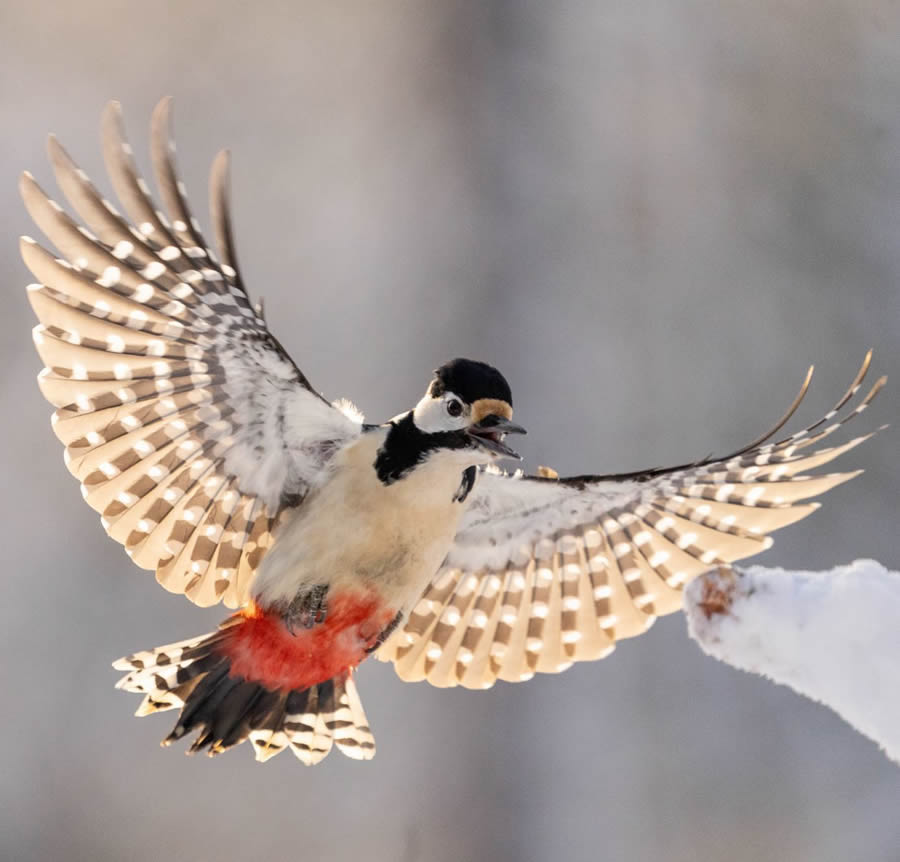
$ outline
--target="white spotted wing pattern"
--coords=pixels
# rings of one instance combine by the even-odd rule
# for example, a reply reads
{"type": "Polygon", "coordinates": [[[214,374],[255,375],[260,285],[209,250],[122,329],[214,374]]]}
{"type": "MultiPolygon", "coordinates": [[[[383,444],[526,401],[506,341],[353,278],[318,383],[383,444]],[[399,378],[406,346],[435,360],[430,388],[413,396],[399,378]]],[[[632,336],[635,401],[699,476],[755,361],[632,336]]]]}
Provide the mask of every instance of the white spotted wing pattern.
{"type": "Polygon", "coordinates": [[[111,103],[103,117],[103,146],[109,177],[126,215],[122,215],[95,188],[53,136],[48,147],[57,182],[82,226],[44,193],[30,174],[25,174],[20,187],[31,218],[59,251],[59,258],[27,237],[20,244],[24,261],[39,282],[29,287],[29,298],[40,321],[33,338],[45,367],[38,378],[43,394],[56,408],[52,426],[65,447],[67,468],[80,480],[84,499],[101,514],[103,526],[140,567],[155,570],[160,584],[200,605],[245,603],[252,577],[284,511],[298,504],[321,476],[333,451],[361,432],[361,422],[327,403],[310,385],[273,336],[249,300],[237,267],[227,195],[228,154],[221,153],[213,163],[209,185],[212,217],[220,258],[205,243],[175,169],[168,99],[154,111],[151,132],[153,169],[166,213],[158,209],[125,141],[119,106],[111,103]]]}
{"type": "Polygon", "coordinates": [[[871,361],[871,351],[845,395],[819,422],[778,442],[768,442],[793,414],[808,389],[812,368],[795,402],[771,432],[733,454],[668,469],[654,469],[639,473],[562,479],[506,473],[488,470],[478,476],[470,505],[443,566],[407,618],[376,654],[382,661],[393,661],[402,680],[425,680],[442,687],[490,688],[497,679],[512,682],[530,679],[537,672],[560,672],[575,662],[608,656],[619,639],[640,635],[659,617],[681,608],[683,587],[702,572],[754,555],[771,545],[769,533],[806,517],[820,505],[808,501],[858,473],[808,474],[869,438],[869,434],[829,448],[813,448],[866,408],[887,378],[879,379],[858,405],[841,418],[835,418],[859,391],[871,361]]]}

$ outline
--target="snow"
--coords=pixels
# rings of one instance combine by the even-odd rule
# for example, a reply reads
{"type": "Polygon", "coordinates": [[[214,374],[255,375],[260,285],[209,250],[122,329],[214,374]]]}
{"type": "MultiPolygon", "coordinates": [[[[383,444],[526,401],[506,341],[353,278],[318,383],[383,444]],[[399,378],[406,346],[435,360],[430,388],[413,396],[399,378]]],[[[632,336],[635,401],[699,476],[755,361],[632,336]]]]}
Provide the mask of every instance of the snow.
{"type": "Polygon", "coordinates": [[[824,572],[792,571],[760,567],[715,570],[697,579],[686,588],[684,601],[690,634],[707,654],[741,669],[761,674],[833,709],[859,731],[878,743],[889,757],[900,764],[900,572],[890,571],[874,560],[859,560],[824,572]]]}

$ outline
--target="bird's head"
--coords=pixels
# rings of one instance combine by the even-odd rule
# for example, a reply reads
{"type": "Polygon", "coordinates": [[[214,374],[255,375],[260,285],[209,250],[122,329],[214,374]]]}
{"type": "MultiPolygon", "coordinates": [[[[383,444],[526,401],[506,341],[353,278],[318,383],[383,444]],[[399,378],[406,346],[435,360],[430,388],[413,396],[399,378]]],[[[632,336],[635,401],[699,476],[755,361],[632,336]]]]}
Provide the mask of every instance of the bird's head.
{"type": "Polygon", "coordinates": [[[504,457],[520,458],[505,442],[506,435],[512,433],[525,434],[525,429],[511,421],[513,411],[510,387],[500,372],[486,363],[459,358],[446,363],[436,370],[425,394],[412,412],[412,420],[417,430],[432,438],[437,447],[458,453],[460,460],[467,460],[471,464],[485,464],[504,457]]]}

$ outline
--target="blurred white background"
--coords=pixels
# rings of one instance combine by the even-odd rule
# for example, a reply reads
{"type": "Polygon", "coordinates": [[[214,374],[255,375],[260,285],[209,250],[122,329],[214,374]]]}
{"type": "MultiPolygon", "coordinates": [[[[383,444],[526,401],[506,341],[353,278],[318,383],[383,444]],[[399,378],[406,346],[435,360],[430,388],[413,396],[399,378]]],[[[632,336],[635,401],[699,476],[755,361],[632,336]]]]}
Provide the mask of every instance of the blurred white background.
{"type": "Polygon", "coordinates": [[[370,765],[333,755],[312,771],[287,754],[259,767],[246,746],[212,762],[157,748],[171,716],[132,720],[138,699],[115,692],[109,661],[123,653],[206,631],[223,615],[165,593],[106,537],[65,469],[33,376],[39,371],[15,237],[33,232],[14,188],[23,167],[53,189],[43,138],[52,129],[105,191],[97,133],[100,111],[109,97],[123,101],[133,146],[146,168],[146,121],[159,96],[174,94],[180,163],[197,210],[205,211],[207,164],[219,146],[231,147],[237,235],[244,275],[255,296],[264,295],[273,330],[316,386],[332,397],[348,396],[378,422],[415,403],[435,366],[457,354],[494,362],[511,382],[530,466],[549,464],[564,472],[634,470],[735,448],[767,427],[789,403],[810,361],[819,368],[802,418],[814,419],[844,390],[868,346],[876,348],[875,369],[894,378],[863,424],[896,423],[843,462],[868,472],[829,495],[819,514],[780,535],[761,563],[817,569],[869,555],[897,569],[897,390],[900,380],[900,14],[895,0],[676,0],[663,4],[624,0],[518,0],[180,2],[5,0],[0,7],[3,73],[0,77],[0,259],[7,299],[0,330],[5,552],[0,628],[0,858],[12,860],[474,860],[888,860],[900,853],[900,771],[833,714],[785,690],[713,662],[688,641],[681,616],[668,617],[605,661],[481,694],[402,684],[388,666],[369,662],[359,683],[380,752],[370,765]]]}

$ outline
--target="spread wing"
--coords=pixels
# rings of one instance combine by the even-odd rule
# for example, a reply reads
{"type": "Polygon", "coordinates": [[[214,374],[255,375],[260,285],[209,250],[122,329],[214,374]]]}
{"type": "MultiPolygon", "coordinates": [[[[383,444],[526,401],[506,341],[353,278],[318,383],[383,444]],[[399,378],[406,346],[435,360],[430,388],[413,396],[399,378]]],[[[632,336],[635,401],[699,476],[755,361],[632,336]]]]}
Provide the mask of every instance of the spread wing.
{"type": "Polygon", "coordinates": [[[210,181],[211,210],[220,259],[208,247],[189,209],[183,183],[177,178],[169,132],[169,101],[159,103],[152,120],[152,159],[159,191],[169,216],[157,209],[144,180],[138,174],[124,136],[119,106],[111,103],[103,117],[104,154],[110,179],[127,215],[123,216],[99,193],[53,137],[48,149],[59,187],[85,226],[72,219],[25,173],[20,187],[30,216],[62,256],[58,258],[27,237],[20,246],[26,264],[40,283],[29,286],[29,298],[40,322],[33,338],[45,367],[38,378],[42,392],[55,407],[53,430],[64,444],[68,469],[80,480],[84,498],[98,512],[109,535],[121,543],[138,566],[156,570],[157,580],[169,591],[183,593],[198,605],[240,605],[281,516],[299,503],[321,475],[334,451],[361,431],[360,421],[332,406],[316,393],[251,305],[236,263],[227,195],[228,154],[222,152],[213,163],[210,181]]]}
{"type": "Polygon", "coordinates": [[[445,563],[407,619],[376,654],[383,660],[393,661],[400,678],[411,681],[426,679],[436,686],[490,687],[497,679],[514,682],[531,678],[535,672],[560,672],[576,661],[602,658],[613,650],[616,640],[644,633],[658,616],[680,609],[684,584],[710,568],[749,557],[771,546],[769,534],[810,514],[820,504],[805,502],[858,474],[852,473],[808,474],[867,439],[870,434],[827,449],[817,445],[865,408],[886,380],[882,378],[845,418],[835,418],[860,388],[870,362],[871,352],[845,395],[821,421],[778,442],[766,443],[794,413],[808,386],[810,374],[792,407],[772,431],[733,454],[672,468],[609,476],[586,476],[561,479],[484,472],[478,478],[470,505],[445,563]]]}

